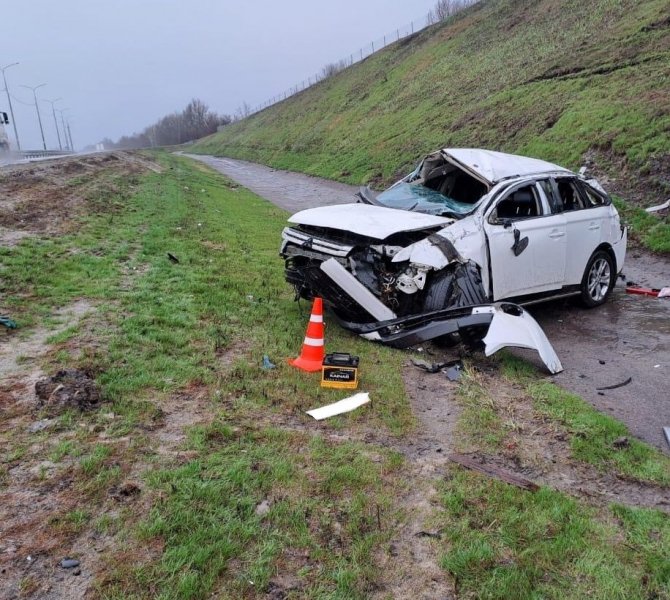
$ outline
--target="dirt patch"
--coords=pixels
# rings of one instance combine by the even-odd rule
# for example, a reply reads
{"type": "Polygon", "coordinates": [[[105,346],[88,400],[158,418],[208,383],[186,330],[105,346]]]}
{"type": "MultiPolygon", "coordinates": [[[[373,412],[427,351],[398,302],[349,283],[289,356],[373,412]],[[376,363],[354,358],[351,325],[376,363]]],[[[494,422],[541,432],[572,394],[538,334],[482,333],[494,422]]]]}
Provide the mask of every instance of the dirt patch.
{"type": "MultiPolygon", "coordinates": [[[[595,505],[605,506],[613,502],[631,506],[655,508],[670,513],[670,502],[668,498],[668,489],[660,486],[632,481],[608,471],[600,471],[590,464],[573,459],[570,447],[570,435],[554,421],[536,412],[533,408],[532,401],[520,387],[498,376],[494,377],[484,373],[476,376],[488,392],[495,410],[508,432],[495,456],[479,451],[475,441],[470,449],[489,464],[496,465],[543,485],[557,489],[595,505]]],[[[626,441],[621,441],[621,447],[625,447],[626,441]]]]}
{"type": "Polygon", "coordinates": [[[200,382],[194,382],[185,388],[177,392],[158,404],[161,416],[159,423],[153,432],[149,433],[156,452],[160,455],[172,456],[177,455],[181,457],[187,456],[182,447],[186,440],[187,428],[211,420],[212,414],[209,388],[200,382]]]}
{"type": "Polygon", "coordinates": [[[376,582],[377,588],[370,598],[381,600],[387,598],[415,598],[429,600],[435,598],[447,599],[456,596],[453,583],[439,564],[440,549],[437,542],[443,533],[431,530],[430,521],[436,512],[438,502],[435,484],[443,475],[446,460],[443,454],[428,453],[421,458],[417,457],[409,462],[406,474],[407,492],[395,500],[397,506],[407,518],[395,524],[393,537],[390,543],[376,552],[376,561],[383,576],[381,580],[376,582]]]}
{"type": "Polygon", "coordinates": [[[160,170],[160,166],[144,157],[128,152],[115,152],[107,154],[97,154],[81,157],[71,157],[49,161],[10,166],[0,170],[0,246],[13,246],[25,237],[39,235],[58,235],[73,231],[76,226],[76,217],[82,215],[90,199],[97,201],[96,210],[104,210],[106,204],[111,209],[113,204],[103,201],[119,191],[112,180],[115,175],[122,175],[126,178],[151,170],[160,170]]]}
{"type": "Polygon", "coordinates": [[[4,329],[0,330],[0,378],[7,378],[18,372],[22,372],[24,379],[27,371],[26,366],[45,354],[49,348],[47,341],[50,337],[59,333],[74,325],[87,314],[93,310],[93,305],[87,300],[81,299],[72,304],[53,311],[53,317],[60,322],[54,329],[48,329],[43,327],[35,328],[26,336],[20,328],[9,332],[4,329]]]}
{"type": "MultiPolygon", "coordinates": [[[[372,598],[381,600],[388,597],[426,599],[455,597],[455,589],[452,581],[439,566],[439,540],[443,533],[432,530],[430,522],[438,507],[437,485],[447,469],[447,456],[453,449],[457,421],[462,410],[455,400],[456,383],[450,382],[442,372],[430,374],[417,368],[408,360],[403,370],[403,378],[407,395],[420,426],[418,431],[402,441],[387,440],[407,459],[407,471],[404,477],[407,484],[405,493],[397,499],[397,506],[407,518],[396,524],[393,539],[387,547],[379,549],[376,556],[383,578],[372,598]]],[[[446,356],[436,347],[427,345],[422,355],[428,362],[452,360],[454,356],[446,356]]]]}
{"type": "Polygon", "coordinates": [[[101,400],[100,390],[89,374],[78,369],[64,369],[51,376],[38,380],[35,385],[35,389],[39,407],[45,409],[50,416],[59,414],[69,409],[88,410],[98,407],[101,400]]]}

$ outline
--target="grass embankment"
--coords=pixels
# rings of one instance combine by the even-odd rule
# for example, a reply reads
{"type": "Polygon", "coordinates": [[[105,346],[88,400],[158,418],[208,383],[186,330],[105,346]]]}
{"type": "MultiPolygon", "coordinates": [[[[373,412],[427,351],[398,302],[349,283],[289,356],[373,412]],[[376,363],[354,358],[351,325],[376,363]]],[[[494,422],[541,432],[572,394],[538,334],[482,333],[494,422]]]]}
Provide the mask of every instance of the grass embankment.
{"type": "MultiPolygon", "coordinates": [[[[422,31],[383,50],[363,61],[291,98],[239,122],[196,144],[192,151],[236,157],[353,183],[389,184],[426,153],[440,147],[485,147],[543,158],[576,170],[589,160],[610,176],[609,189],[643,206],[659,203],[670,195],[669,163],[670,157],[670,31],[665,0],[600,0],[586,3],[573,0],[486,0],[448,22],[422,31]]],[[[634,234],[653,250],[670,253],[670,225],[634,220],[634,234]],[[656,233],[647,236],[647,225],[655,225],[656,233]]]]}
{"type": "Polygon", "coordinates": [[[527,473],[544,472],[546,479],[567,482],[568,494],[546,485],[535,494],[459,469],[443,482],[440,492],[443,511],[436,521],[449,533],[442,557],[442,566],[454,577],[457,590],[466,597],[489,598],[670,598],[670,517],[661,511],[604,502],[592,504],[578,501],[573,495],[597,496],[603,488],[619,486],[621,481],[638,482],[656,491],[659,498],[667,498],[670,490],[670,459],[631,437],[621,422],[597,411],[580,398],[539,377],[529,364],[503,353],[501,377],[492,381],[485,375],[470,370],[458,393],[464,411],[459,422],[461,447],[527,473]]]}
{"type": "MultiPolygon", "coordinates": [[[[69,491],[32,532],[36,540],[47,535],[59,545],[46,556],[55,560],[66,554],[91,559],[82,548],[92,536],[102,547],[95,583],[98,596],[112,598],[262,597],[273,591],[306,598],[365,598],[387,577],[377,566],[375,555],[394,539],[406,517],[398,503],[413,471],[392,447],[395,437],[413,433],[414,421],[400,377],[402,354],[358,339],[332,325],[327,328],[328,349],[350,351],[361,356],[364,389],[372,394],[373,404],[318,426],[302,411],[343,397],[343,393],[319,388],[316,376],[299,372],[284,364],[300,347],[309,311],[294,304],[277,257],[277,238],[286,214],[205,168],[184,159],[160,155],[163,172],[112,180],[114,195],[90,195],[88,216],[82,217],[76,232],[48,239],[25,239],[17,247],[0,250],[3,302],[29,337],[31,325],[47,325],[53,308],[86,298],[96,310],[49,341],[52,348],[42,363],[45,370],[77,366],[95,372],[107,403],[96,412],[62,414],[51,430],[29,433],[24,426],[2,429],[2,492],[12,491],[13,471],[23,465],[40,465],[27,487],[56,495],[69,491]],[[278,364],[274,371],[260,368],[265,353],[278,364]],[[167,251],[178,257],[178,265],[167,260],[167,251]]],[[[546,487],[533,496],[452,467],[440,490],[441,504],[433,518],[444,526],[443,564],[465,597],[643,597],[668,595],[667,547],[670,534],[667,516],[652,510],[595,506],[546,487]]],[[[623,426],[600,415],[575,398],[558,398],[515,362],[506,367],[538,413],[571,440],[575,460],[618,472],[631,480],[667,482],[667,460],[640,443],[615,451],[610,444],[623,426]]],[[[465,405],[460,445],[490,451],[506,447],[519,428],[499,414],[495,399],[467,379],[460,394],[465,405]]],[[[34,571],[23,578],[22,590],[37,589],[34,571]]]]}
{"type": "MultiPolygon", "coordinates": [[[[45,370],[77,366],[95,372],[108,404],[92,414],[67,413],[59,419],[56,431],[28,434],[23,430],[5,432],[5,474],[22,460],[50,459],[57,468],[41,481],[73,476],[78,508],[52,516],[49,531],[71,539],[92,524],[95,531],[123,536],[136,559],[129,565],[124,552],[103,554],[109,568],[99,584],[102,596],[200,598],[215,590],[232,598],[267,589],[269,579],[283,564],[306,595],[360,596],[372,569],[371,551],[389,535],[389,508],[401,462],[392,450],[319,436],[303,411],[344,397],[342,391],[320,389],[317,375],[305,375],[284,362],[300,350],[310,306],[298,307],[284,281],[276,236],[285,222],[284,212],[184,159],[161,157],[165,172],[133,179],[114,178],[115,196],[99,202],[92,196],[89,216],[82,218],[77,233],[49,239],[28,239],[16,247],[0,250],[3,277],[1,286],[7,309],[29,336],[28,325],[44,323],[52,309],[85,297],[97,311],[53,338],[45,370]],[[132,505],[121,509],[107,494],[131,475],[146,470],[150,511],[138,514],[132,505]],[[183,427],[202,421],[182,444],[160,434],[181,413],[192,414],[183,427]],[[144,545],[157,550],[155,562],[138,559],[144,545]],[[274,371],[261,370],[264,353],[278,364],[274,371]],[[296,420],[293,430],[274,427],[286,417],[296,420]],[[270,507],[266,515],[255,510],[265,499],[270,507]],[[179,265],[168,261],[166,251],[178,256],[179,265]],[[183,450],[189,460],[170,458],[183,450]]],[[[373,405],[350,416],[333,420],[330,429],[356,429],[359,422],[380,432],[398,434],[412,428],[413,419],[403,393],[397,353],[361,341],[334,327],[328,327],[328,348],[355,352],[365,363],[364,386],[372,394],[373,405]]]]}

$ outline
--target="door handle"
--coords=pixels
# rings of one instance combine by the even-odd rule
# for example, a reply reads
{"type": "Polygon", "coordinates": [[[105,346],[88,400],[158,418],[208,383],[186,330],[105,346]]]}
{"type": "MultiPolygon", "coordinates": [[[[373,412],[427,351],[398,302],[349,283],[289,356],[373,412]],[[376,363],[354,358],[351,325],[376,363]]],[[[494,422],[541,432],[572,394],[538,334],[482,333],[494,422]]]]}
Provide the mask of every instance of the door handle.
{"type": "Polygon", "coordinates": [[[591,223],[588,227],[588,230],[592,230],[592,231],[600,229],[600,225],[595,223],[591,223]]]}
{"type": "Polygon", "coordinates": [[[551,233],[550,232],[549,237],[553,239],[557,239],[562,237],[565,236],[565,232],[555,231],[551,233]]]}

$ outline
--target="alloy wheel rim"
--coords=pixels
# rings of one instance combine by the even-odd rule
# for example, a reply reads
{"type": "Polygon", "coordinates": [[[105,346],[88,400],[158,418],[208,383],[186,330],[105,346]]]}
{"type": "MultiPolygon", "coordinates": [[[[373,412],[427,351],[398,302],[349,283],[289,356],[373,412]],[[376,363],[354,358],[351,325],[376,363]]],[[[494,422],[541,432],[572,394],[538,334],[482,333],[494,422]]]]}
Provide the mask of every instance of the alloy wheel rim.
{"type": "Polygon", "coordinates": [[[601,301],[605,296],[610,285],[611,273],[609,262],[604,258],[599,258],[594,261],[589,272],[588,283],[588,292],[591,298],[597,302],[601,301]]]}

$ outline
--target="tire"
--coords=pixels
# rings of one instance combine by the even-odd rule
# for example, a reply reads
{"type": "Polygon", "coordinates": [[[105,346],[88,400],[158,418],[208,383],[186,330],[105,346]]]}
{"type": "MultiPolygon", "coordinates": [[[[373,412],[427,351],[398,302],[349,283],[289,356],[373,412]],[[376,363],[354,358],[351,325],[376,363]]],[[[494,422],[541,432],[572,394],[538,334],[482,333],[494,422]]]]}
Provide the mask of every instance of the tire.
{"type": "MultiPolygon", "coordinates": [[[[458,263],[451,265],[434,277],[426,293],[424,300],[424,310],[428,312],[448,308],[456,308],[484,304],[486,300],[478,267],[473,263],[469,262],[464,264],[458,263]]],[[[434,341],[438,346],[451,347],[463,341],[458,333],[454,333],[438,337],[434,341]]]]}
{"type": "Polygon", "coordinates": [[[459,263],[440,272],[432,281],[426,293],[424,300],[424,311],[430,311],[441,310],[447,308],[457,308],[482,304],[486,302],[480,274],[478,269],[473,263],[469,262],[464,264],[459,263]]]}
{"type": "Polygon", "coordinates": [[[604,250],[597,250],[591,257],[588,262],[581,283],[581,300],[584,305],[590,308],[602,305],[606,302],[610,295],[616,281],[615,264],[614,260],[610,254],[604,250]]]}

